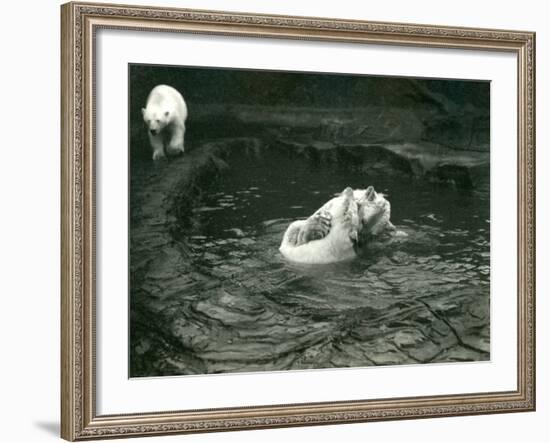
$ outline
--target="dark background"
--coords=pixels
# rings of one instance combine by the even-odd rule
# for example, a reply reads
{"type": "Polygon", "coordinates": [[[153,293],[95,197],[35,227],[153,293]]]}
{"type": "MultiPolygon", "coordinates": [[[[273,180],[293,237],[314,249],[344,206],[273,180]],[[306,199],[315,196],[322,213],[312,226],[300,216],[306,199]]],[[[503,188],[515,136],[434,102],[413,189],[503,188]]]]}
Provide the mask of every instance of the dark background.
{"type": "MultiPolygon", "coordinates": [[[[186,149],[192,149],[193,140],[218,137],[250,135],[259,129],[289,127],[294,130],[306,128],[311,134],[311,128],[319,129],[327,118],[343,120],[352,125],[369,124],[369,128],[360,142],[414,142],[425,140],[457,149],[488,151],[489,144],[490,82],[483,81],[444,80],[333,74],[167,66],[131,64],[129,68],[129,101],[131,145],[134,156],[143,157],[150,155],[140,109],[146,105],[147,96],[153,87],[159,84],[167,84],[179,90],[186,101],[189,113],[187,122],[186,149]]],[[[320,130],[314,137],[321,138],[328,132],[320,130]]]]}
{"type": "Polygon", "coordinates": [[[132,114],[145,104],[149,91],[158,84],[166,84],[172,86],[181,92],[190,108],[194,105],[222,103],[271,106],[310,107],[362,107],[368,105],[410,106],[417,105],[419,98],[428,103],[436,104],[438,99],[419,93],[423,88],[435,94],[442,94],[441,100],[445,99],[458,105],[470,104],[479,108],[489,109],[489,90],[487,82],[428,79],[415,79],[396,77],[310,73],[211,68],[194,68],[170,66],[144,65],[130,65],[131,105],[132,114]]]}

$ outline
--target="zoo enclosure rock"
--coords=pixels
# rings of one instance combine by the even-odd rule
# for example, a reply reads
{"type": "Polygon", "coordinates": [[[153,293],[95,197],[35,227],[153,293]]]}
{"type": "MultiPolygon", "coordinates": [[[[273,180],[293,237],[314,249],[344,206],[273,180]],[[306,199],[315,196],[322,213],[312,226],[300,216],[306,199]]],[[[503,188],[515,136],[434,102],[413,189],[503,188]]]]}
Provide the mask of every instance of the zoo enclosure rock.
{"type": "Polygon", "coordinates": [[[394,174],[405,174],[434,182],[451,184],[459,188],[473,188],[484,184],[489,180],[490,164],[490,154],[485,152],[465,151],[459,151],[440,145],[426,142],[412,143],[366,144],[339,144],[302,138],[300,142],[286,138],[279,138],[275,144],[276,147],[285,151],[290,155],[296,155],[305,157],[314,162],[327,163],[340,163],[348,167],[363,170],[367,173],[371,171],[382,172],[390,176],[394,174]]]}
{"type": "Polygon", "coordinates": [[[270,128],[279,131],[283,128],[289,136],[306,135],[315,140],[337,143],[374,143],[429,142],[442,145],[451,149],[484,152],[488,152],[490,147],[489,113],[470,106],[463,109],[440,113],[434,109],[421,106],[387,108],[383,106],[369,105],[350,108],[324,108],[245,105],[203,105],[195,110],[195,114],[191,116],[190,126],[194,123],[201,127],[207,122],[217,132],[228,121],[246,131],[246,128],[270,128]],[[213,122],[221,122],[217,129],[213,122]]]}

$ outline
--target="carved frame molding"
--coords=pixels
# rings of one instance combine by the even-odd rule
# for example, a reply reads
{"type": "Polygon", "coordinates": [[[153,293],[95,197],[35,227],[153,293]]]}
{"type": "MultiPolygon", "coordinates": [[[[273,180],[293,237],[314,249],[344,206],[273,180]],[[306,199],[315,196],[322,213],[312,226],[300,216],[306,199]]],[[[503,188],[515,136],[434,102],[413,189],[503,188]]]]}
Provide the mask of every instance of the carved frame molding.
{"type": "Polygon", "coordinates": [[[62,6],[61,64],[62,80],[61,114],[62,164],[61,287],[61,350],[61,436],[70,441],[113,437],[153,435],[343,423],[526,411],[535,410],[535,33],[527,32],[315,18],[99,4],[73,2],[62,6]],[[177,32],[367,43],[505,51],[517,53],[518,65],[518,380],[517,391],[375,400],[331,402],[270,406],[98,416],[95,411],[95,210],[94,131],[95,109],[94,35],[99,28],[107,28],[161,32],[177,32]]]}

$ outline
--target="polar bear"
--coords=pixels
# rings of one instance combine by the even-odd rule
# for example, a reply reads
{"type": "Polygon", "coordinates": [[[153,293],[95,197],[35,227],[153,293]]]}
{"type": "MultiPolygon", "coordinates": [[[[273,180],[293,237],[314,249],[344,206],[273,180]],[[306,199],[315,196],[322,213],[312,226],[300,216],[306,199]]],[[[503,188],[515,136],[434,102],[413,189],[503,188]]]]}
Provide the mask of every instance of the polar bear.
{"type": "Polygon", "coordinates": [[[293,222],[286,230],[279,250],[285,258],[298,263],[321,264],[350,259],[355,257],[353,246],[358,237],[359,222],[358,207],[357,203],[354,199],[353,190],[349,187],[344,190],[340,196],[329,201],[310,218],[293,222]],[[328,234],[324,235],[323,229],[314,229],[320,221],[324,222],[322,227],[327,227],[324,223],[328,222],[330,226],[328,234]]]}
{"type": "Polygon", "coordinates": [[[337,197],[333,198],[306,220],[299,220],[292,223],[285,232],[280,248],[282,255],[289,260],[297,263],[322,264],[347,260],[357,256],[357,246],[360,241],[385,232],[394,232],[395,228],[390,220],[391,206],[381,193],[376,193],[373,187],[362,190],[353,190],[348,187],[337,197]]]}
{"type": "Polygon", "coordinates": [[[186,104],[182,96],[175,88],[165,85],[158,85],[150,91],[147,101],[146,107],[142,109],[143,119],[147,126],[149,139],[153,152],[153,160],[164,158],[168,155],[174,155],[184,153],[184,146],[185,124],[188,113],[186,104]]]}

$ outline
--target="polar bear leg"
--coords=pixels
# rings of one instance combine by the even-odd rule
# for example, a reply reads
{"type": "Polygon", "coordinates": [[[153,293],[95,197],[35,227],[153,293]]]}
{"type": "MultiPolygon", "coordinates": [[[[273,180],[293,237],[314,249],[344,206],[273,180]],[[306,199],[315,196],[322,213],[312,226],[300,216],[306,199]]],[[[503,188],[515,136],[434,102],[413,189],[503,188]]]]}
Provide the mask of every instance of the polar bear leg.
{"type": "Polygon", "coordinates": [[[353,244],[358,242],[358,232],[360,229],[360,222],[358,214],[358,207],[357,203],[354,198],[353,190],[348,187],[342,193],[346,207],[344,215],[343,224],[348,231],[348,235],[353,244]]]}
{"type": "Polygon", "coordinates": [[[307,219],[305,223],[300,228],[295,244],[296,246],[307,243],[312,240],[321,239],[327,236],[331,228],[331,213],[321,209],[319,210],[307,219]]]}
{"type": "Polygon", "coordinates": [[[150,133],[149,134],[149,139],[151,146],[153,150],[153,160],[158,160],[165,157],[165,155],[162,138],[160,135],[154,135],[150,133]]]}
{"type": "Polygon", "coordinates": [[[305,222],[301,220],[292,223],[287,229],[283,237],[283,243],[292,246],[297,246],[301,228],[302,228],[305,222]]]}
{"type": "Polygon", "coordinates": [[[168,144],[168,153],[173,155],[180,154],[184,152],[184,143],[185,125],[178,125],[174,125],[174,126],[171,138],[168,144]]]}

